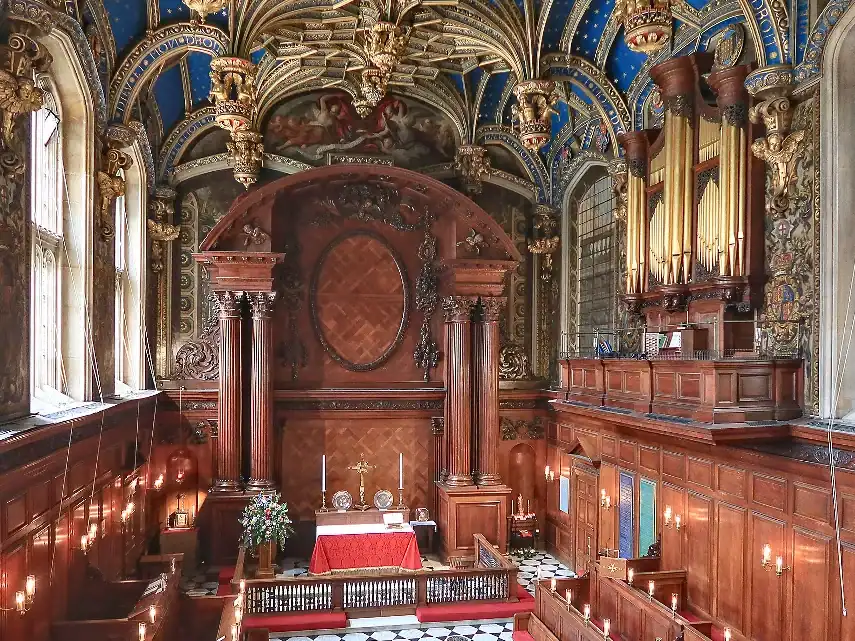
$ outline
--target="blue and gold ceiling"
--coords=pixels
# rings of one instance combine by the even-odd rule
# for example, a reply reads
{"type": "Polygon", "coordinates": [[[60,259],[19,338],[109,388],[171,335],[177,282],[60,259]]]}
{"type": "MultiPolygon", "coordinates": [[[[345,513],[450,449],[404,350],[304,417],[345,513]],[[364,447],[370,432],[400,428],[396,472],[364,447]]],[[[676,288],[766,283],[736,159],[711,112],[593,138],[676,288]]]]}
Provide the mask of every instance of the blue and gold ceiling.
{"type": "MultiPolygon", "coordinates": [[[[500,144],[517,152],[542,198],[550,198],[548,184],[557,184],[570,159],[584,150],[611,155],[621,132],[655,124],[655,91],[648,73],[649,67],[670,57],[710,49],[727,28],[744,34],[744,61],[755,61],[758,66],[789,63],[795,67],[797,80],[807,83],[818,77],[821,52],[828,31],[851,0],[832,0],[818,16],[812,16],[808,0],[689,0],[673,5],[674,31],[668,47],[651,57],[631,50],[624,41],[622,25],[614,17],[616,0],[390,0],[384,3],[392,14],[396,5],[409,6],[422,23],[409,44],[423,48],[391,81],[389,92],[428,103],[455,122],[461,142],[500,144]],[[509,126],[514,86],[521,76],[554,78],[561,98],[552,121],[551,142],[537,153],[519,146],[509,126]]],[[[160,180],[165,180],[192,142],[215,125],[210,92],[209,64],[213,57],[224,55],[250,56],[258,65],[259,118],[267,118],[281,101],[304,92],[338,87],[346,90],[347,58],[322,47],[301,53],[301,42],[334,39],[349,29],[341,12],[360,3],[343,0],[233,0],[201,23],[182,0],[86,0],[85,6],[67,10],[82,25],[102,78],[109,122],[142,120],[149,135],[160,180]]]]}

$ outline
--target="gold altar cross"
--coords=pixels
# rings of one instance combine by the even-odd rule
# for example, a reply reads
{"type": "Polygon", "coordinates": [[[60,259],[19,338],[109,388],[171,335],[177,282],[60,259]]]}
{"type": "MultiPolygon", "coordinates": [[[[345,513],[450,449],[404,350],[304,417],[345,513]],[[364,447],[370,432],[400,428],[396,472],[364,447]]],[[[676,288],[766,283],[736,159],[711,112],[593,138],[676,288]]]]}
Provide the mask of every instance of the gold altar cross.
{"type": "Polygon", "coordinates": [[[363,510],[369,507],[365,504],[364,495],[365,490],[364,475],[369,471],[376,467],[368,464],[364,459],[364,454],[360,454],[360,459],[357,464],[346,468],[355,471],[359,474],[360,480],[360,484],[359,491],[360,499],[359,503],[356,507],[363,510]]]}

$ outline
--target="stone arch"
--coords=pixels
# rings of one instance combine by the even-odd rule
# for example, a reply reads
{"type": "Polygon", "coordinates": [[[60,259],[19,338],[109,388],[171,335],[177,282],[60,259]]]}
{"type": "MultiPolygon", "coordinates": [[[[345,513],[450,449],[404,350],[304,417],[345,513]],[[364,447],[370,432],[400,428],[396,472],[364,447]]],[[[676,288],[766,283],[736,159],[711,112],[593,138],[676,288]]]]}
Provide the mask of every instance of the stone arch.
{"type": "Polygon", "coordinates": [[[855,273],[855,221],[852,216],[855,200],[851,187],[855,178],[855,80],[849,72],[855,52],[855,6],[851,6],[841,18],[825,47],[820,85],[820,161],[822,168],[820,198],[823,205],[821,222],[820,339],[820,412],[823,417],[852,415],[855,411],[855,355],[851,355],[840,385],[839,404],[834,401],[838,388],[838,369],[842,364],[847,329],[855,312],[855,306],[850,307],[847,315],[847,302],[850,296],[850,284],[855,273]]]}

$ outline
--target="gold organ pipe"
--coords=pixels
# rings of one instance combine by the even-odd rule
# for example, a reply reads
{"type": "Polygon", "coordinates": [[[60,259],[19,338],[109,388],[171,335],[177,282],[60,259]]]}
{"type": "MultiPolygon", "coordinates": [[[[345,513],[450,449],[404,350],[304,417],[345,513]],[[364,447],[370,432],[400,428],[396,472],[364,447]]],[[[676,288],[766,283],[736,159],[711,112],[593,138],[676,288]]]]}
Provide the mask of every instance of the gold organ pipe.
{"type": "Polygon", "coordinates": [[[693,125],[690,118],[683,118],[684,134],[683,177],[682,187],[677,193],[682,197],[681,217],[682,237],[681,249],[683,266],[681,282],[688,284],[691,278],[693,262],[691,252],[693,231],[692,216],[694,205],[694,179],[693,165],[694,159],[693,155],[694,145],[693,125]]]}
{"type": "Polygon", "coordinates": [[[728,262],[726,275],[732,276],[736,274],[737,249],[736,245],[737,221],[739,203],[741,196],[739,186],[740,178],[739,174],[740,170],[739,147],[739,131],[734,127],[728,124],[729,133],[728,140],[732,147],[732,154],[728,161],[733,163],[731,174],[731,181],[728,208],[728,234],[727,238],[728,248],[728,262]]]}
{"type": "Polygon", "coordinates": [[[729,123],[726,117],[722,119],[722,142],[720,176],[722,203],[720,210],[721,224],[720,255],[719,274],[723,276],[738,276],[744,274],[745,199],[746,177],[746,136],[743,127],[729,123]]]}
{"type": "Polygon", "coordinates": [[[746,211],[747,185],[747,162],[748,152],[746,131],[743,127],[739,127],[739,168],[738,195],[739,193],[737,220],[737,237],[738,261],[734,267],[738,270],[734,275],[743,276],[746,272],[745,241],[746,211]]]}
{"type": "MultiPolygon", "coordinates": [[[[669,230],[672,226],[672,217],[674,213],[674,208],[672,203],[674,187],[675,160],[673,151],[675,146],[674,133],[674,117],[668,109],[665,114],[665,151],[666,155],[663,197],[665,203],[664,218],[663,222],[665,235],[662,239],[666,251],[662,258],[669,256],[671,247],[669,230]]],[[[671,284],[667,269],[662,278],[663,284],[671,284]]]]}
{"type": "Polygon", "coordinates": [[[644,181],[641,177],[637,178],[639,183],[638,192],[639,192],[638,237],[638,247],[636,252],[638,267],[638,276],[637,291],[643,291],[645,283],[646,267],[647,262],[645,258],[647,247],[647,240],[649,220],[647,209],[647,198],[644,181]]]}

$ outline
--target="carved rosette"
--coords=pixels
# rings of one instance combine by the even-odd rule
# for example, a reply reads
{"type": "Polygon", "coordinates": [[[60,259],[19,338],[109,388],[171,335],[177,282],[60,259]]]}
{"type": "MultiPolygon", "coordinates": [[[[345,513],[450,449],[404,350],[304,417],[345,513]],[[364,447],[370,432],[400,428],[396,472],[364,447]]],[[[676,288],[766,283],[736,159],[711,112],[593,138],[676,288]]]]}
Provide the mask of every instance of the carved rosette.
{"type": "Polygon", "coordinates": [[[661,50],[671,39],[673,30],[671,4],[671,0],[617,0],[612,16],[613,20],[623,24],[625,41],[630,50],[651,55],[661,50]]]}
{"type": "Polygon", "coordinates": [[[257,181],[263,161],[264,151],[262,137],[257,130],[256,121],[257,111],[255,82],[256,78],[256,66],[249,60],[237,57],[225,56],[212,59],[210,76],[212,87],[209,98],[215,105],[215,120],[218,126],[230,132],[231,140],[227,145],[236,180],[247,188],[257,181]]]}
{"type": "Polygon", "coordinates": [[[528,357],[524,348],[518,344],[506,344],[501,349],[499,355],[499,374],[500,380],[529,380],[533,378],[528,357]]]}
{"type": "Polygon", "coordinates": [[[486,148],[478,145],[461,145],[457,150],[454,165],[455,170],[462,180],[464,191],[471,195],[481,194],[483,187],[482,181],[491,173],[491,163],[486,148]]]}
{"type": "Polygon", "coordinates": [[[759,100],[749,111],[748,115],[752,123],[763,122],[766,128],[766,138],[759,138],[752,143],[752,153],[767,164],[770,174],[769,192],[766,199],[767,214],[775,221],[785,217],[790,207],[790,190],[796,179],[796,166],[803,156],[806,147],[804,130],[790,131],[794,110],[789,97],[793,89],[792,69],[788,64],[759,68],[747,77],[745,85],[750,94],[759,100]]]}
{"type": "Polygon", "coordinates": [[[512,115],[521,144],[535,154],[549,142],[551,134],[551,115],[556,113],[554,108],[560,97],[556,90],[555,82],[547,80],[529,80],[518,83],[513,91],[517,101],[512,107],[512,115]]]}
{"type": "MultiPolygon", "coordinates": [[[[13,129],[18,116],[40,109],[43,104],[43,91],[35,85],[35,73],[44,71],[50,66],[51,57],[41,45],[28,35],[21,33],[11,33],[6,43],[0,45],[0,116],[2,116],[2,143],[5,150],[11,149],[13,129]]],[[[10,28],[18,23],[10,22],[10,28]]]]}
{"type": "Polygon", "coordinates": [[[545,281],[550,281],[552,277],[552,256],[558,249],[561,240],[558,234],[558,225],[557,210],[550,205],[538,204],[535,208],[533,230],[533,236],[528,244],[528,248],[531,253],[543,256],[541,278],[545,281]]]}

